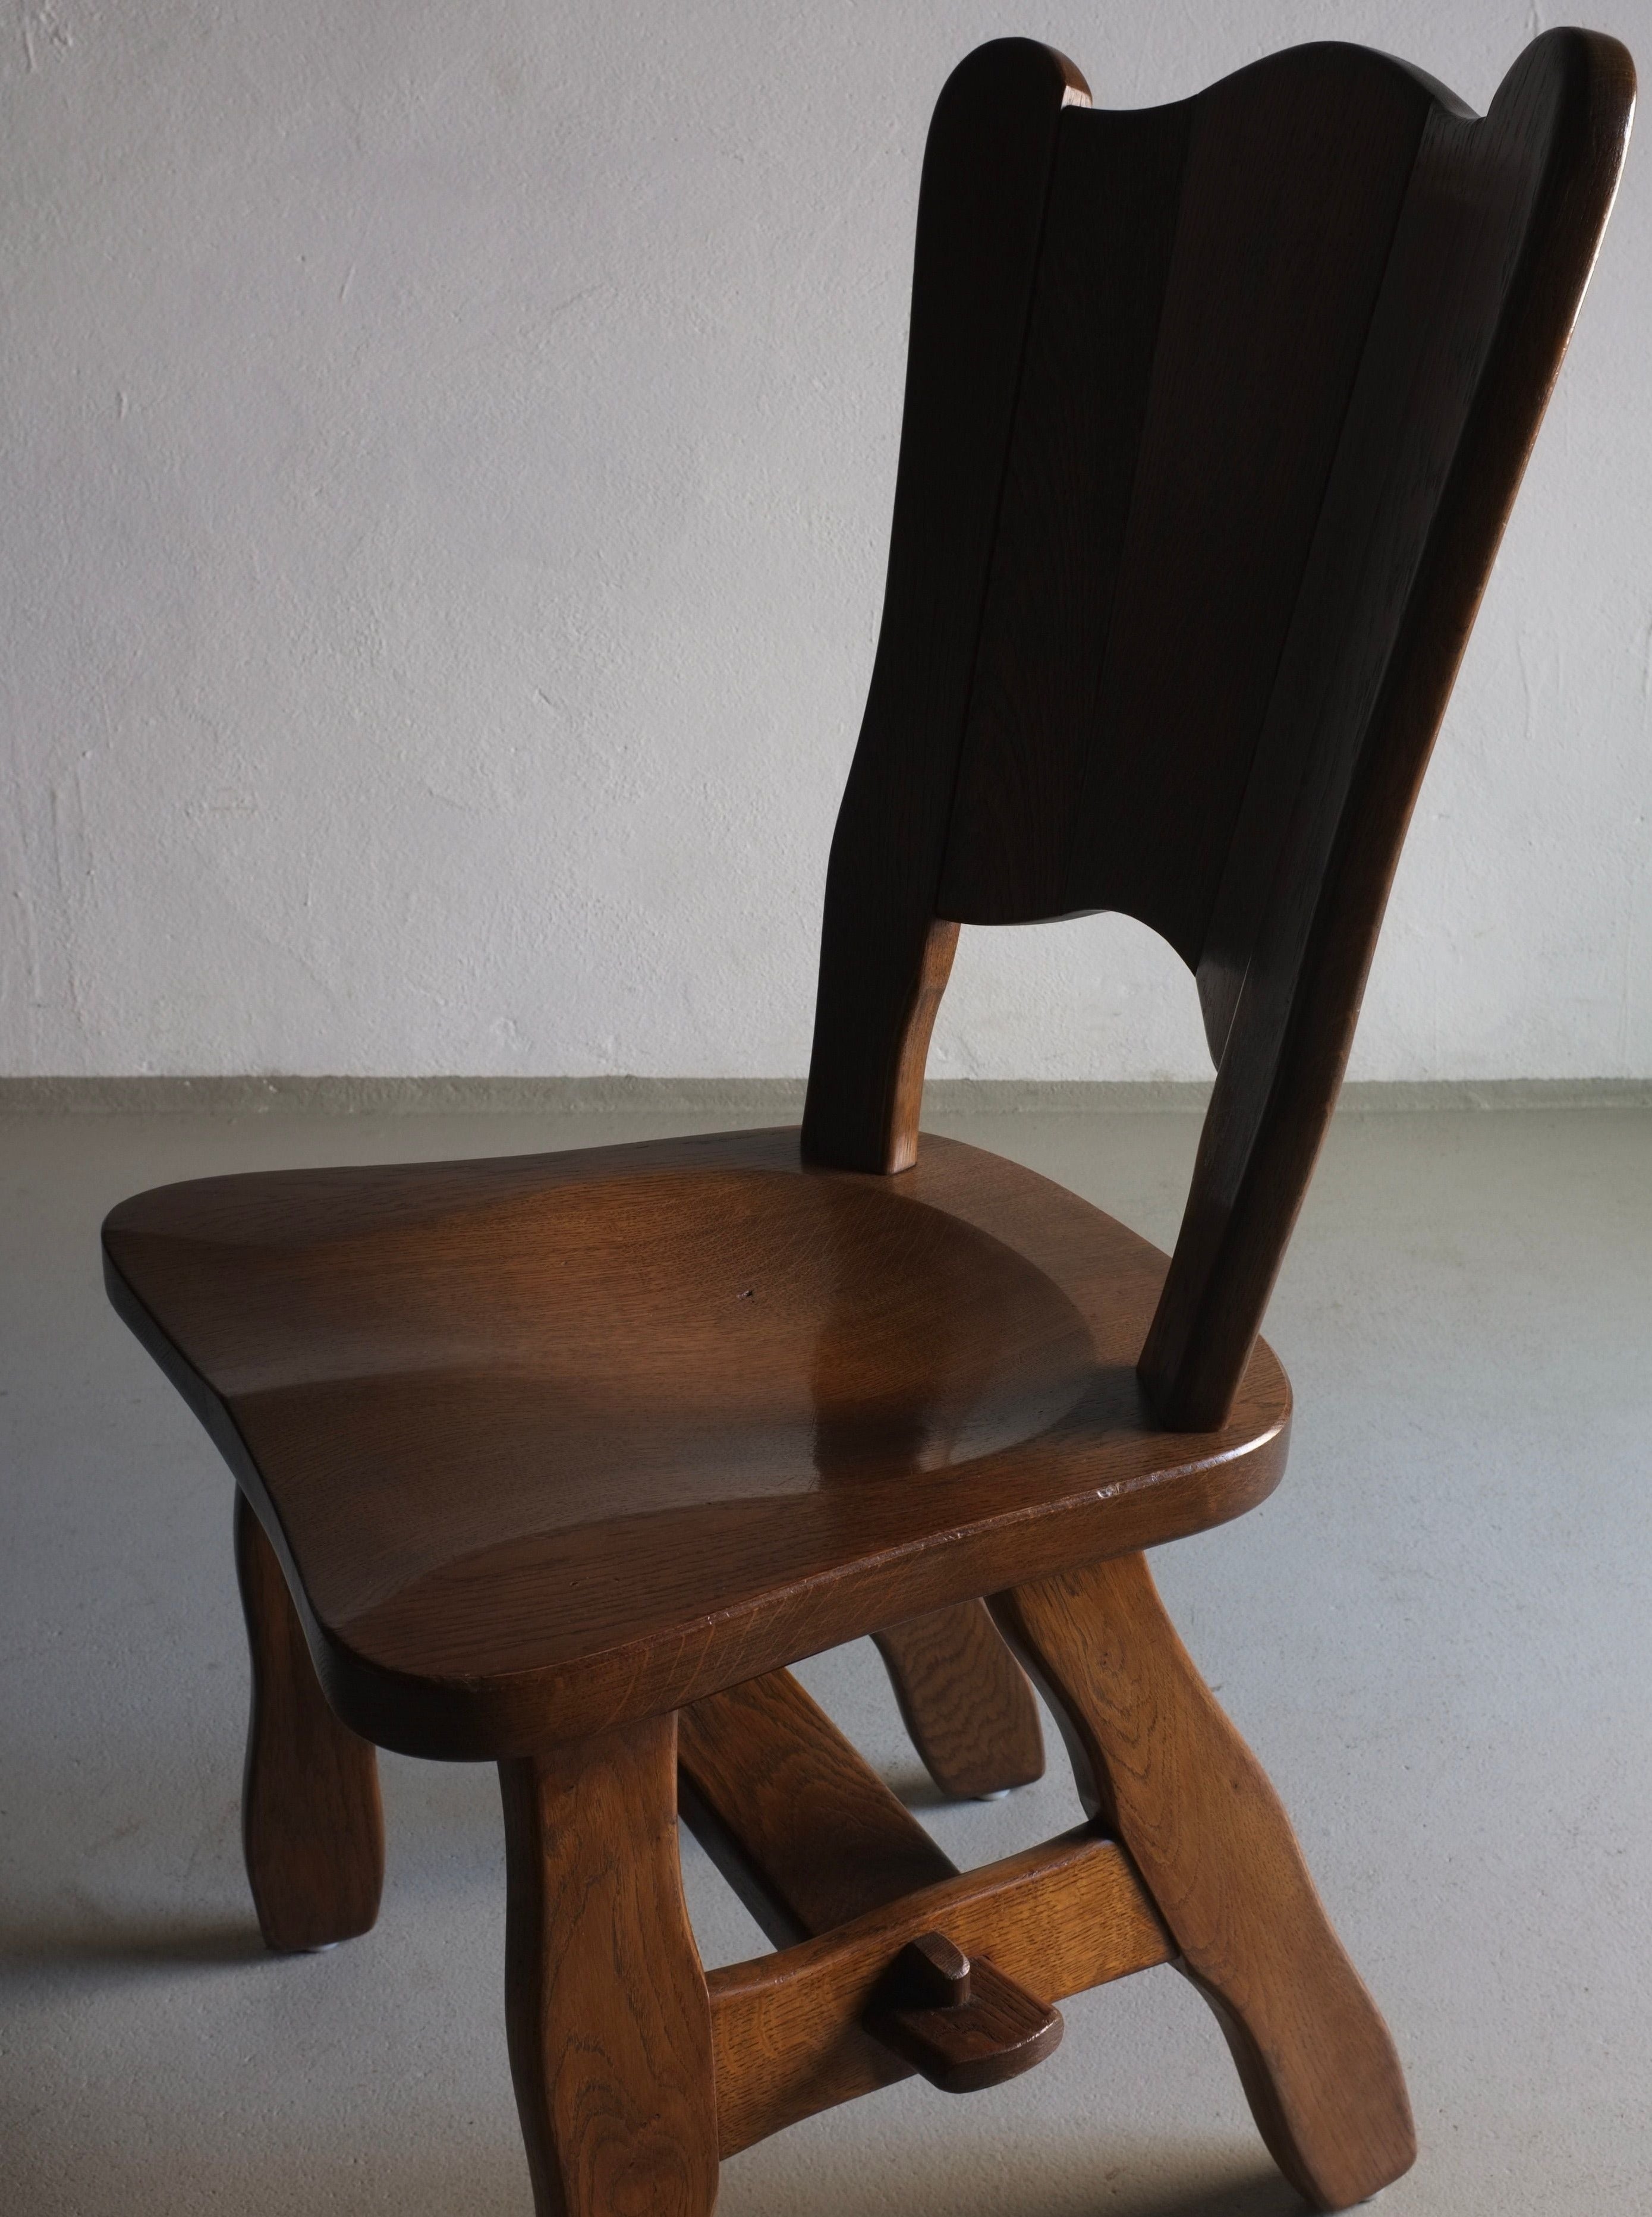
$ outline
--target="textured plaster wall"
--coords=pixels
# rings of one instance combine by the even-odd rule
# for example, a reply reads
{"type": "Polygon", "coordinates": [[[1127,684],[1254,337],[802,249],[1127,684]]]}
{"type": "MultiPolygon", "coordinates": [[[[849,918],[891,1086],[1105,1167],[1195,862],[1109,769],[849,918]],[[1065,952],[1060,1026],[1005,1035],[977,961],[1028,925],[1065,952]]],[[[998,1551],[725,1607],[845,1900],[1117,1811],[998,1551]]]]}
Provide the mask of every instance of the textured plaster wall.
{"type": "MultiPolygon", "coordinates": [[[[0,1071],[72,1074],[221,1071],[786,1074],[805,1065],[822,867],[874,644],[896,445],[915,184],[928,111],[949,65],[981,38],[1020,28],[1070,51],[1105,105],[1165,101],[1283,43],[1340,34],[1406,53],[1479,105],[1550,10],[1492,0],[1067,1],[816,0],[18,0],[0,25],[0,187],[4,212],[0,464],[0,1071]]],[[[1365,1077],[1652,1075],[1652,161],[1637,154],[1427,783],[1369,997],[1356,1067],[1365,1077]]],[[[1191,980],[1136,926],[1103,920],[966,938],[931,1061],[937,1073],[1057,1077],[1193,1076],[1204,1069],[1191,980]]],[[[1652,63],[1652,0],[1587,0],[1585,13],[1652,63]]]]}

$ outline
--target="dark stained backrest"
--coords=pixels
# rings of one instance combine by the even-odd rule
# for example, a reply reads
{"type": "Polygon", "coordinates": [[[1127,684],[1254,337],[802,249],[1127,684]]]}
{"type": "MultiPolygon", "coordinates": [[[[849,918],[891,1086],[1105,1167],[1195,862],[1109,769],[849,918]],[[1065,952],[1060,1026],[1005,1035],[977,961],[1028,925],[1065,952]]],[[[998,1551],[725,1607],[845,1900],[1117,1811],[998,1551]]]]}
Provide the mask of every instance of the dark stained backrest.
{"type": "Polygon", "coordinates": [[[983,47],[954,72],[935,111],[921,192],[907,401],[883,629],[863,728],[832,848],[804,1147],[823,1164],[891,1172],[913,1159],[924,1053],[959,926],[1122,910],[1161,932],[1196,973],[1217,1078],[1176,1252],[1140,1369],[1164,1422],[1193,1430],[1220,1423],[1244,1367],[1339,1084],[1388,887],[1426,758],[1611,204],[1634,96],[1629,56],[1609,38],[1557,30],[1526,49],[1482,120],[1404,65],[1351,46],[1308,46],[1261,61],[1186,103],[1131,114],[1089,111],[1070,64],[1020,40],[983,47]]]}

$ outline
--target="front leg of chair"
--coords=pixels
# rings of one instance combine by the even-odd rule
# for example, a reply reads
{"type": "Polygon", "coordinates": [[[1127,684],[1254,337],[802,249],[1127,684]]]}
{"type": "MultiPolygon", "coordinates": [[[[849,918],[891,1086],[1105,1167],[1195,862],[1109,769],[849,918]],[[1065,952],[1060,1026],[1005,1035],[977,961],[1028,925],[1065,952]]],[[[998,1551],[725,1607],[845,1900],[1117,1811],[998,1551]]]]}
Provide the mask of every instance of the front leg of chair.
{"type": "Polygon", "coordinates": [[[934,1611],[888,1629],[875,1637],[908,1732],[928,1771],[943,1793],[959,1798],[991,1797],[1041,1777],[1045,1760],[1037,1702],[1026,1677],[1005,1645],[984,1603],[973,1601],[934,1611]]]}
{"type": "Polygon", "coordinates": [[[384,1872],[384,1831],[375,1750],[339,1722],[323,1693],[278,1559],[253,1510],[237,1490],[234,1518],[237,1569],[250,1651],[252,1692],[242,1802],[243,1852],[261,1930],[268,1947],[277,1952],[310,1952],[365,1933],[378,1917],[384,1872]]]}
{"type": "Polygon", "coordinates": [[[1281,1805],[1266,1775],[1211,1695],[1167,1617],[1143,1556],[1132,1554],[1020,1588],[994,1603],[1000,1621],[1063,1720],[1085,1802],[1129,1851],[1179,1951],[1179,1966],[1207,1997],[1225,2032],[1261,2134],[1286,2177],[1318,2208],[1340,2210],[1365,2198],[1407,2171],[1416,2152],[1408,2097],[1389,2033],[1327,1919],[1281,1805]]]}
{"type": "Polygon", "coordinates": [[[677,1853],[675,1717],[667,1715],[500,1766],[507,1845],[506,2025],[512,2071],[539,2217],[709,2217],[718,2192],[718,2134],[708,1994],[683,1899],[677,1853]]]}

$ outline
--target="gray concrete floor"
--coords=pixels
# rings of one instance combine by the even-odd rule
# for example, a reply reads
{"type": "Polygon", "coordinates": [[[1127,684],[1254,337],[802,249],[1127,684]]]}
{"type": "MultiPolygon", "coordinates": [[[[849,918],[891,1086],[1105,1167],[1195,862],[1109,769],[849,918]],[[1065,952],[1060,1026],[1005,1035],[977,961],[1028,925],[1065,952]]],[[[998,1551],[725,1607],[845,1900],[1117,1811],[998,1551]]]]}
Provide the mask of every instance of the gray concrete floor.
{"type": "MultiPolygon", "coordinates": [[[[1582,2217],[1652,2208],[1652,1115],[1592,1109],[1345,1115],[1335,1129],[1268,1323],[1298,1394],[1292,1467],[1275,1498],[1240,1524],[1161,1553],[1156,1566],[1191,1647],[1283,1792],[1335,1918],[1388,2016],[1409,2072],[1422,2146],[1417,2170],[1382,2199],[1394,2217],[1582,2217]]],[[[0,1124],[0,1473],[5,1497],[0,1713],[0,2207],[22,2217],[218,2212],[527,2214],[500,2016],[503,1882],[496,1784],[488,1769],[383,1759],[391,1843],[385,1908],[373,1935],[324,1956],[280,1961],[262,1955],[239,1867],[236,1816],[245,1677],[229,1548],[229,1481],[181,1404],[102,1304],[95,1234],[108,1206],[148,1183],[230,1168],[524,1150],[667,1129],[663,1120],[197,1115],[18,1117],[0,1124]]],[[[1255,2140],[1214,2021],[1168,1969],[1072,2001],[1059,2054],[1010,2086],[959,2102],[914,2081],[780,2135],[724,2167],[724,2217],[1269,2217],[1297,2208],[1255,2140]]],[[[959,1120],[949,1128],[1045,1170],[1168,1244],[1197,1133],[1191,1116],[1112,1115],[959,1120]]],[[[807,1663],[802,1675],[961,1863],[981,1862],[1072,1822],[1077,1806],[1057,1752],[1046,1782],[999,1805],[940,1805],[906,1744],[866,1644],[807,1663]]],[[[761,1939],[688,1843],[690,1902],[708,1962],[761,1952],[761,1939]]]]}

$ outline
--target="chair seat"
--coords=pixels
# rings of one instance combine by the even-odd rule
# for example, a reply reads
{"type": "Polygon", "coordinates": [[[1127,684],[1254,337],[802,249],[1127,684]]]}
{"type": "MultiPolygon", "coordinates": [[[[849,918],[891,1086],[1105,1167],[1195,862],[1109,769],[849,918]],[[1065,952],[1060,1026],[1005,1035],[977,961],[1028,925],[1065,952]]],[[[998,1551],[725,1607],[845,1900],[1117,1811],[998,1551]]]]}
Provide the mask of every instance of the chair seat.
{"type": "Polygon", "coordinates": [[[809,1168],[791,1130],[734,1133],[525,1158],[213,1178],[154,1190],[118,1207],[104,1228],[112,1296],[211,1429],[279,1547],[327,1690],[344,1720],[381,1744],[431,1755],[497,1757],[666,1708],[928,1609],[1222,1522],[1264,1498],[1282,1471],[1291,1397],[1282,1370],[1260,1343],[1228,1424],[1214,1434],[1169,1434],[1155,1424],[1133,1369],[1167,1263],[1162,1253],[1066,1190],[997,1156],[930,1136],[914,1170],[894,1179],[809,1168]]]}

